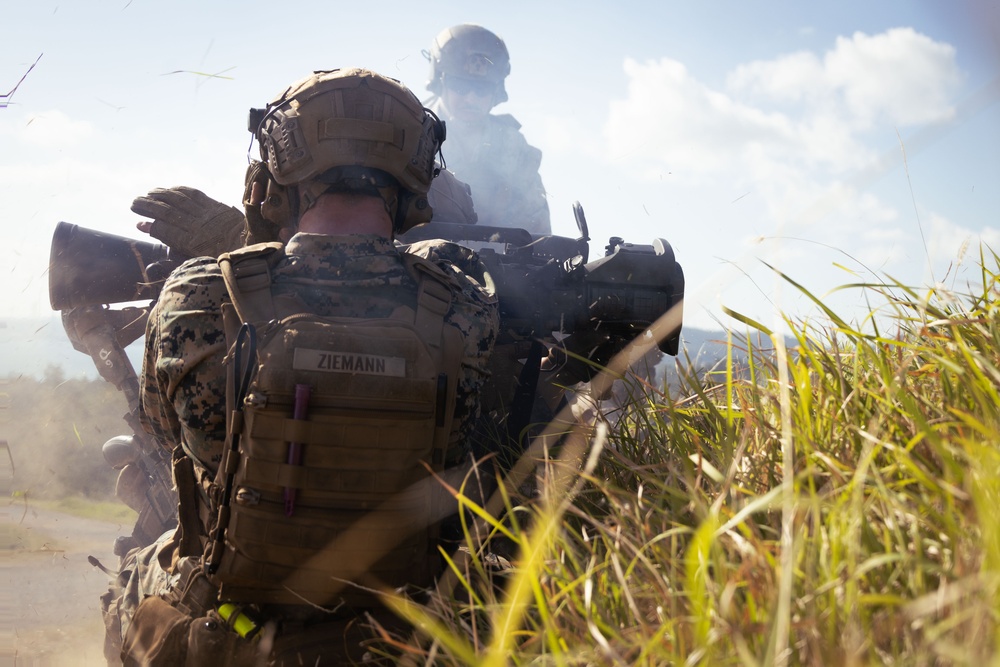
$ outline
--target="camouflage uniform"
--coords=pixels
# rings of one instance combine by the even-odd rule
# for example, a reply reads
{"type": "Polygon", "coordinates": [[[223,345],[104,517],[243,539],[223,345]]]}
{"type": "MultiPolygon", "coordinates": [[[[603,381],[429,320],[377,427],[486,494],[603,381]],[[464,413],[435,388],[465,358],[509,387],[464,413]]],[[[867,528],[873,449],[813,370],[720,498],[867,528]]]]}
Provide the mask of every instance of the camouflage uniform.
{"type": "MultiPolygon", "coordinates": [[[[149,319],[141,385],[141,418],[145,429],[170,448],[180,445],[193,460],[214,471],[220,462],[226,434],[225,419],[226,372],[223,361],[227,348],[219,305],[229,298],[218,264],[212,258],[196,258],[185,263],[170,276],[149,319]]],[[[287,243],[286,256],[273,272],[272,290],[276,295],[293,292],[319,315],[373,318],[386,317],[399,305],[415,307],[417,286],[391,241],[375,235],[330,236],[299,233],[287,243]]],[[[444,322],[462,331],[465,347],[458,386],[455,426],[451,442],[461,442],[464,450],[448,452],[449,463],[461,459],[478,412],[478,391],[487,378],[487,366],[499,325],[496,298],[475,278],[482,269],[475,254],[459,245],[438,241],[411,245],[410,251],[429,258],[457,278],[462,289],[455,296],[444,322]]]]}
{"type": "Polygon", "coordinates": [[[445,118],[448,125],[447,167],[463,182],[470,186],[479,224],[491,226],[523,228],[535,235],[551,235],[549,210],[539,170],[542,154],[540,150],[530,145],[520,131],[521,124],[510,114],[488,114],[482,123],[468,123],[448,118],[438,98],[432,98],[429,108],[445,118]]]}

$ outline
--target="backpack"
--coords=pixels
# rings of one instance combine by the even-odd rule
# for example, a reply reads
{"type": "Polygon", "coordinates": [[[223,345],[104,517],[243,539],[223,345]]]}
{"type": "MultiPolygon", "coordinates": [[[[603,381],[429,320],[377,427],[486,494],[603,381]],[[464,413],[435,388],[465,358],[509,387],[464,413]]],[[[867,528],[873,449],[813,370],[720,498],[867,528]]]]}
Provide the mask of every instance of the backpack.
{"type": "Polygon", "coordinates": [[[452,425],[463,343],[460,331],[444,322],[456,287],[455,280],[430,261],[404,254],[404,262],[418,285],[416,309],[401,305],[388,318],[372,319],[321,316],[308,310],[294,295],[272,296],[271,270],[285,255],[280,243],[253,245],[218,258],[231,300],[222,307],[229,350],[228,443],[215,481],[223,489],[205,557],[206,573],[224,601],[331,606],[342,601],[357,605],[371,603],[371,589],[430,584],[438,569],[436,525],[455,509],[453,500],[431,472],[442,471],[452,425]]]}

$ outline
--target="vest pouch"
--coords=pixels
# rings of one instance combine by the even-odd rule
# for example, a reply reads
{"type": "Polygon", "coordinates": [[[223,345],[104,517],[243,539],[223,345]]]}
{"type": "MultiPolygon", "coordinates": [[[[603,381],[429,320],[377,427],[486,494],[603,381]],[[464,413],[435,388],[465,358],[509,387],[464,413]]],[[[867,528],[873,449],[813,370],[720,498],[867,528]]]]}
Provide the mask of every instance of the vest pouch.
{"type": "Polygon", "coordinates": [[[220,586],[220,599],[244,602],[333,605],[343,600],[359,605],[372,599],[350,583],[373,587],[428,583],[429,527],[433,521],[431,504],[433,479],[429,474],[434,458],[440,385],[438,364],[415,328],[406,321],[329,318],[303,314],[284,319],[264,336],[258,348],[258,369],[246,401],[223,554],[212,581],[220,586]],[[292,418],[296,383],[311,387],[306,420],[292,418]],[[294,489],[294,508],[286,513],[285,494],[294,489]],[[297,443],[300,454],[295,462],[289,459],[289,443],[297,443]]]}
{"type": "Polygon", "coordinates": [[[174,667],[185,664],[187,654],[188,632],[193,619],[158,596],[151,596],[144,599],[138,606],[124,638],[121,657],[125,667],[174,667]]]}

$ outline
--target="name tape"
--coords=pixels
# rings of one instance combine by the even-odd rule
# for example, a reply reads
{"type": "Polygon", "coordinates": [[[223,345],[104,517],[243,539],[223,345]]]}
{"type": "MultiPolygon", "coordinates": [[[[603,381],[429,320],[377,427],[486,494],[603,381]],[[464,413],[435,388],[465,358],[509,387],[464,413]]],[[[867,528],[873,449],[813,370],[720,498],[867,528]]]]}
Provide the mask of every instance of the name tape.
{"type": "Polygon", "coordinates": [[[406,377],[406,359],[399,357],[391,357],[358,353],[296,348],[293,357],[293,369],[298,370],[349,373],[396,377],[406,377]]]}

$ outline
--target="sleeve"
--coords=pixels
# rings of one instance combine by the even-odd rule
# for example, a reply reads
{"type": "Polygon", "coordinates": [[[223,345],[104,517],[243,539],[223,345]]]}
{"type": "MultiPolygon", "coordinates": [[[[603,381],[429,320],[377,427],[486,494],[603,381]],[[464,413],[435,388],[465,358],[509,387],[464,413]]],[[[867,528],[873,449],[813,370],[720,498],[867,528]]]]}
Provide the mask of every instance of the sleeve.
{"type": "Polygon", "coordinates": [[[218,465],[225,440],[226,372],[223,363],[226,347],[220,307],[225,294],[225,287],[215,259],[199,258],[182,264],[168,279],[151,313],[147,327],[142,371],[140,381],[140,419],[144,429],[171,449],[179,445],[196,460],[214,470],[218,465]]]}

